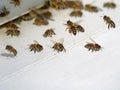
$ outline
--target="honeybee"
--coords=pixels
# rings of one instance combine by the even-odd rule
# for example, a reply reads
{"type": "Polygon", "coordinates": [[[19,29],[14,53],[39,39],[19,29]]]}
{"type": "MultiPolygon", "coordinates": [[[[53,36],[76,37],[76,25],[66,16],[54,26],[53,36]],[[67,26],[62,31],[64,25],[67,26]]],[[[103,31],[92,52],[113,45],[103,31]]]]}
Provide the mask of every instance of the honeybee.
{"type": "Polygon", "coordinates": [[[85,5],[85,10],[91,12],[97,12],[101,9],[98,9],[98,7],[88,4],[85,5]]]}
{"type": "Polygon", "coordinates": [[[80,10],[78,11],[72,11],[70,14],[70,16],[79,17],[81,17],[83,14],[80,10]]]}
{"type": "Polygon", "coordinates": [[[34,40],[34,43],[32,45],[31,43],[29,47],[30,51],[34,51],[34,53],[39,52],[41,52],[43,50],[43,46],[38,43],[38,42],[34,40]]]}
{"type": "Polygon", "coordinates": [[[15,57],[17,55],[17,51],[14,47],[10,45],[6,45],[6,48],[5,49],[9,51],[11,54],[11,51],[14,55],[15,57]]]}
{"type": "Polygon", "coordinates": [[[49,9],[50,7],[50,1],[46,1],[44,5],[45,6],[40,7],[40,9],[45,10],[45,9],[49,9]]]}
{"type": "Polygon", "coordinates": [[[94,43],[90,43],[88,42],[84,47],[88,49],[89,52],[91,49],[91,52],[96,51],[94,52],[101,50],[102,49],[101,45],[100,45],[94,41],[92,40],[94,43]]]}
{"type": "Polygon", "coordinates": [[[22,18],[20,17],[17,18],[12,21],[12,22],[17,24],[21,24],[22,20],[22,18]]]}
{"type": "Polygon", "coordinates": [[[52,17],[52,13],[49,11],[45,11],[47,12],[43,12],[42,14],[46,19],[50,19],[52,17]]]}
{"type": "Polygon", "coordinates": [[[82,10],[83,9],[83,5],[82,1],[74,1],[70,0],[72,1],[66,1],[64,2],[66,7],[69,8],[77,9],[82,10]]]}
{"type": "Polygon", "coordinates": [[[20,31],[16,29],[9,29],[5,32],[8,37],[8,35],[15,36],[19,36],[20,35],[20,31]]]}
{"type": "Polygon", "coordinates": [[[50,1],[50,5],[51,7],[56,9],[57,10],[66,8],[65,7],[65,5],[63,0],[48,0],[50,1]]]}
{"type": "Polygon", "coordinates": [[[9,15],[10,13],[10,12],[4,5],[0,11],[0,18],[3,17],[5,17],[9,15]]]}
{"type": "Polygon", "coordinates": [[[7,24],[8,23],[3,23],[5,24],[0,25],[0,29],[6,28],[7,24]]]}
{"type": "Polygon", "coordinates": [[[107,2],[103,4],[103,7],[115,9],[113,8],[116,8],[116,4],[113,2],[107,2]]]}
{"type": "Polygon", "coordinates": [[[73,21],[68,20],[67,23],[68,28],[67,28],[69,33],[73,33],[71,34],[76,35],[78,31],[79,32],[84,32],[84,28],[82,26],[72,22],[73,21]]]}
{"type": "Polygon", "coordinates": [[[38,25],[48,25],[50,23],[45,19],[37,18],[35,19],[33,24],[38,25]]]}
{"type": "Polygon", "coordinates": [[[47,29],[43,35],[45,37],[52,37],[53,35],[57,35],[56,34],[53,29],[47,29]]]}
{"type": "Polygon", "coordinates": [[[29,21],[33,19],[33,18],[30,13],[28,13],[26,14],[22,16],[21,15],[21,19],[25,21],[29,21]]]}
{"type": "Polygon", "coordinates": [[[11,2],[9,2],[15,6],[20,6],[21,2],[21,0],[11,0],[11,2]]]}
{"type": "Polygon", "coordinates": [[[6,24],[6,28],[10,29],[14,29],[15,30],[19,28],[16,24],[13,23],[13,21],[11,21],[6,24]]]}
{"type": "Polygon", "coordinates": [[[52,48],[58,52],[58,53],[63,51],[67,51],[66,50],[63,45],[64,39],[62,39],[59,41],[54,43],[53,47],[52,48]]]}
{"type": "Polygon", "coordinates": [[[111,18],[105,15],[103,18],[106,23],[107,25],[108,23],[108,29],[111,28],[115,28],[115,24],[111,19],[111,18]]]}

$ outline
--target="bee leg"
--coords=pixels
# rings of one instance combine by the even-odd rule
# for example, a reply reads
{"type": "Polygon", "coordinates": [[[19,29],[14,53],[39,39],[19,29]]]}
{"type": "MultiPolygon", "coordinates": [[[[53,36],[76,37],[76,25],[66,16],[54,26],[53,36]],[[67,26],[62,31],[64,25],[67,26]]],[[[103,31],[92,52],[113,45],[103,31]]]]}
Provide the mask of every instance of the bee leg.
{"type": "Polygon", "coordinates": [[[14,49],[13,53],[16,57],[17,54],[17,51],[15,50],[14,49]]]}
{"type": "Polygon", "coordinates": [[[108,30],[110,28],[110,24],[108,24],[108,30]]]}
{"type": "Polygon", "coordinates": [[[64,52],[66,52],[66,49],[64,47],[64,52]]]}
{"type": "Polygon", "coordinates": [[[35,48],[34,53],[36,53],[36,49],[35,48]]]}

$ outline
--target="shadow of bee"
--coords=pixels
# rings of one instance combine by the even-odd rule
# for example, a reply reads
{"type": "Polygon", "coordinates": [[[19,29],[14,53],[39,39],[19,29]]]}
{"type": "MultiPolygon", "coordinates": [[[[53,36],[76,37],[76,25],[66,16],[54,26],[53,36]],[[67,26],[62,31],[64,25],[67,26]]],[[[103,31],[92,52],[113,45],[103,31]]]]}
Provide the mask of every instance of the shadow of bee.
{"type": "Polygon", "coordinates": [[[52,28],[51,29],[47,29],[43,35],[45,37],[52,37],[53,35],[57,35],[56,34],[52,28]]]}
{"type": "Polygon", "coordinates": [[[4,6],[3,6],[0,11],[0,18],[8,16],[10,13],[10,11],[4,6]]]}
{"type": "Polygon", "coordinates": [[[14,47],[10,45],[6,45],[6,48],[5,49],[9,51],[11,54],[11,51],[14,55],[15,57],[17,55],[17,51],[14,47]]]}
{"type": "Polygon", "coordinates": [[[116,4],[113,2],[107,2],[103,4],[103,7],[107,8],[111,8],[112,9],[116,8],[116,4]]]}
{"type": "Polygon", "coordinates": [[[64,41],[63,37],[62,40],[61,38],[58,42],[54,42],[54,45],[51,47],[58,52],[58,53],[63,51],[66,52],[66,50],[63,45],[64,41]]]}
{"type": "Polygon", "coordinates": [[[105,15],[103,18],[106,23],[107,25],[108,23],[108,29],[113,28],[115,28],[115,23],[114,23],[112,19],[111,21],[111,18],[105,15]]]}
{"type": "Polygon", "coordinates": [[[38,42],[34,40],[34,43],[29,45],[29,47],[30,51],[34,51],[34,53],[39,52],[41,52],[43,50],[43,46],[38,43],[38,42]]]}
{"type": "Polygon", "coordinates": [[[100,46],[100,45],[91,39],[93,42],[94,43],[90,43],[88,42],[84,47],[88,49],[89,52],[91,49],[91,52],[96,51],[94,52],[99,51],[103,48],[100,46]]]}
{"type": "Polygon", "coordinates": [[[21,0],[11,0],[11,2],[9,2],[15,6],[20,6],[21,2],[21,0]]]}

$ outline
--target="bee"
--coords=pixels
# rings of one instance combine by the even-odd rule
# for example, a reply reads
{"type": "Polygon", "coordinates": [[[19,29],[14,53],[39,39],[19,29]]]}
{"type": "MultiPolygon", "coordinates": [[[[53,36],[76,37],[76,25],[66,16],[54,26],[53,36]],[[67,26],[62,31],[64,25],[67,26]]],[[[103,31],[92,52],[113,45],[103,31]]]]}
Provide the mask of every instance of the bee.
{"type": "Polygon", "coordinates": [[[56,34],[53,29],[47,29],[43,35],[45,37],[52,37],[53,35],[57,35],[56,34]]]}
{"type": "Polygon", "coordinates": [[[0,25],[0,29],[6,28],[6,27],[8,23],[3,23],[5,24],[0,25]]]}
{"type": "Polygon", "coordinates": [[[83,27],[81,25],[75,24],[75,27],[78,32],[84,32],[85,31],[83,27]]]}
{"type": "Polygon", "coordinates": [[[67,2],[67,0],[63,3],[65,3],[66,8],[70,8],[82,10],[83,9],[83,5],[82,1],[76,1],[68,0],[67,2]]]}
{"type": "Polygon", "coordinates": [[[10,13],[10,12],[4,5],[0,11],[0,18],[8,16],[10,13]]]}
{"type": "Polygon", "coordinates": [[[111,28],[115,28],[115,22],[114,24],[113,19],[112,21],[110,17],[105,15],[103,18],[106,23],[107,25],[108,23],[108,29],[111,28]]]}
{"type": "Polygon", "coordinates": [[[116,8],[116,4],[113,2],[107,2],[103,4],[103,7],[108,8],[112,8],[112,9],[116,8]]]}
{"type": "Polygon", "coordinates": [[[80,17],[84,14],[80,11],[73,11],[69,14],[71,15],[69,16],[80,17]]]}
{"type": "Polygon", "coordinates": [[[5,32],[8,37],[8,35],[15,36],[19,36],[20,35],[20,31],[19,30],[9,29],[5,32]]]}
{"type": "Polygon", "coordinates": [[[5,49],[9,51],[11,54],[11,51],[14,55],[15,57],[17,55],[17,51],[14,47],[10,45],[6,45],[6,48],[5,49]]]}
{"type": "Polygon", "coordinates": [[[94,43],[90,43],[88,42],[84,47],[89,50],[88,51],[92,50],[91,51],[91,52],[96,51],[94,52],[101,50],[102,49],[101,45],[100,45],[94,41],[92,40],[94,43]]]}
{"type": "Polygon", "coordinates": [[[97,12],[101,9],[98,9],[98,7],[88,4],[85,5],[85,10],[91,12],[97,12]]]}
{"type": "Polygon", "coordinates": [[[52,48],[58,52],[58,53],[63,51],[67,51],[66,50],[63,45],[64,39],[61,39],[61,41],[55,42],[55,43],[52,48]]]}
{"type": "Polygon", "coordinates": [[[10,29],[14,29],[15,30],[19,28],[16,24],[13,23],[13,21],[11,21],[6,24],[6,28],[10,29]]]}
{"type": "Polygon", "coordinates": [[[45,19],[35,18],[37,19],[35,19],[33,24],[38,25],[48,25],[50,23],[45,19]]]}
{"type": "Polygon", "coordinates": [[[46,19],[50,19],[52,17],[52,13],[49,11],[45,11],[47,12],[43,12],[42,14],[46,19]]]}
{"type": "Polygon", "coordinates": [[[50,1],[46,1],[44,5],[45,6],[40,7],[41,10],[49,9],[50,7],[50,1]]]}
{"type": "Polygon", "coordinates": [[[11,2],[9,2],[15,6],[20,6],[21,2],[21,0],[11,0],[11,2]]]}
{"type": "Polygon", "coordinates": [[[33,19],[33,18],[30,13],[28,13],[26,14],[22,16],[21,15],[21,19],[25,21],[29,21],[33,19]]]}
{"type": "Polygon", "coordinates": [[[21,24],[22,20],[22,19],[23,18],[19,17],[13,20],[12,21],[12,22],[17,24],[21,24]]]}
{"type": "Polygon", "coordinates": [[[78,31],[79,32],[84,32],[84,28],[82,26],[72,22],[73,21],[68,20],[66,25],[69,27],[67,28],[69,33],[73,33],[71,34],[76,35],[78,31]]]}
{"type": "Polygon", "coordinates": [[[55,8],[57,10],[64,9],[65,7],[64,1],[62,0],[49,0],[50,2],[50,7],[55,8]]]}
{"type": "Polygon", "coordinates": [[[33,10],[29,13],[34,17],[35,17],[34,23],[32,24],[39,25],[48,25],[49,24],[48,20],[44,17],[45,16],[40,13],[37,12],[39,12],[37,8],[36,12],[35,10],[33,10]]]}
{"type": "Polygon", "coordinates": [[[34,51],[34,53],[39,52],[41,52],[43,50],[43,46],[38,43],[38,42],[34,40],[34,43],[32,45],[31,43],[29,47],[30,51],[34,51]]]}

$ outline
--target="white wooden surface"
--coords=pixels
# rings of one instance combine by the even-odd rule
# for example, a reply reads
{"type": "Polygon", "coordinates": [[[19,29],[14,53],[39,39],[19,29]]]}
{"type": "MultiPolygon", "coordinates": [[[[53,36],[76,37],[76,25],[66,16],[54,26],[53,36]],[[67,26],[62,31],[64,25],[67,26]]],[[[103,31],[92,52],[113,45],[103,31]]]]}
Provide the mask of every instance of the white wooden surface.
{"type": "MultiPolygon", "coordinates": [[[[119,63],[120,53],[119,55],[120,45],[120,17],[119,12],[120,8],[120,4],[119,0],[114,0],[117,4],[117,8],[114,10],[102,8],[102,4],[107,0],[97,0],[94,4],[100,7],[103,11],[96,13],[90,13],[83,10],[83,18],[71,18],[68,14],[73,10],[67,9],[69,10],[58,11],[51,9],[53,13],[53,19],[56,21],[48,21],[51,23],[47,27],[43,26],[39,27],[32,25],[33,21],[27,22],[22,22],[20,30],[21,30],[21,34],[19,37],[15,37],[11,38],[12,37],[4,35],[5,30],[0,30],[0,40],[1,44],[0,49],[1,53],[0,60],[0,90],[27,90],[25,89],[34,90],[89,90],[120,90],[119,82],[120,84],[120,68],[119,63]],[[85,29],[85,33],[80,33],[76,36],[70,35],[66,30],[65,32],[66,26],[63,25],[69,19],[73,21],[83,21],[79,22],[85,29]],[[89,38],[92,38],[104,48],[100,52],[92,53],[87,51],[84,47],[85,43],[90,41],[89,38]],[[57,53],[51,49],[52,45],[51,40],[57,40],[61,38],[64,38],[64,45],[67,51],[68,52],[57,53]],[[34,54],[33,52],[29,52],[27,45],[33,42],[33,40],[37,40],[43,45],[45,49],[40,53],[34,54]],[[2,56],[3,53],[9,53],[4,49],[6,44],[11,44],[17,48],[18,54],[16,58],[6,57],[2,56]],[[106,25],[101,16],[106,15],[111,16],[111,19],[117,24],[115,29],[108,30],[106,25]],[[44,32],[47,28],[54,28],[57,35],[50,38],[45,38],[42,36],[44,32]]],[[[84,4],[92,2],[92,0],[88,1],[89,0],[83,0],[84,4]]]]}

